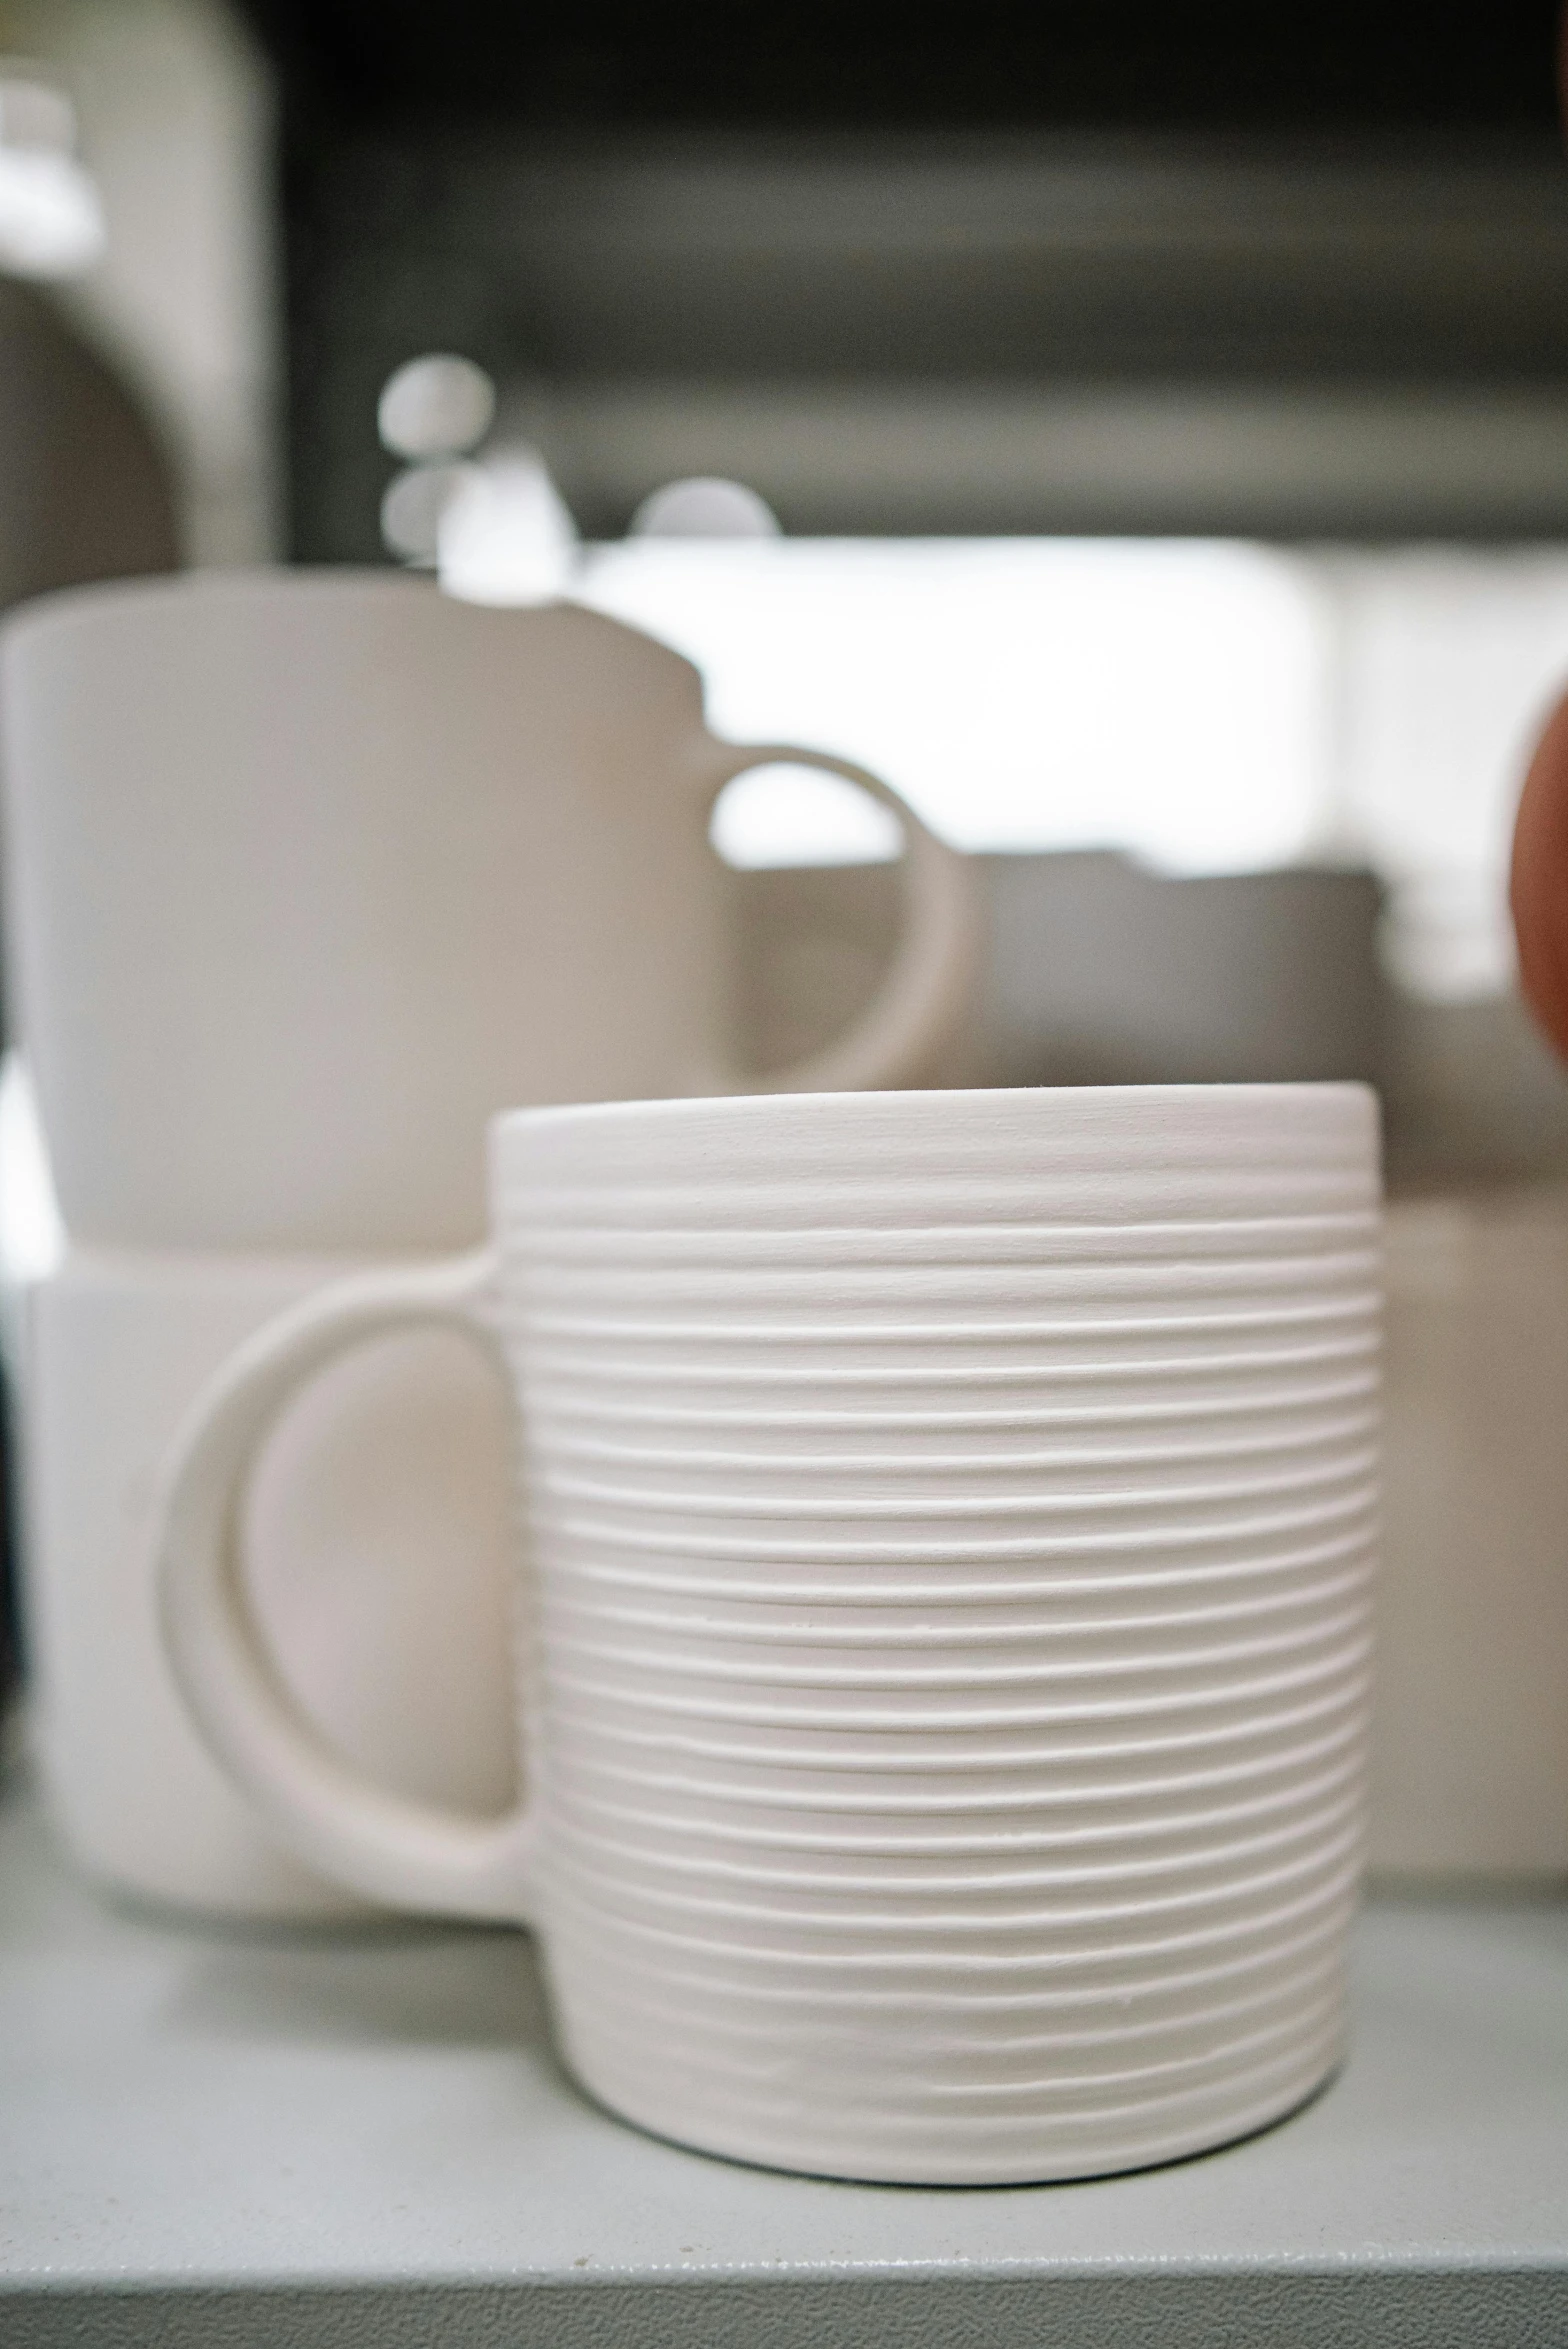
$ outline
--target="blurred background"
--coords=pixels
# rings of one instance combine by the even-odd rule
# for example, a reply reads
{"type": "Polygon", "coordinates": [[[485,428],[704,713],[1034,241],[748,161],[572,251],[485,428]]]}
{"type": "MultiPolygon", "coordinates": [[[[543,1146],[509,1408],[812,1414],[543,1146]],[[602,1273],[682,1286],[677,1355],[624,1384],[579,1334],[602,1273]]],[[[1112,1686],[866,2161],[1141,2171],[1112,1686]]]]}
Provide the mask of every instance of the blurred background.
{"type": "MultiPolygon", "coordinates": [[[[1384,1089],[1392,1177],[1406,1187],[1568,1172],[1568,1092],[1517,1007],[1502,894],[1507,835],[1531,731],[1568,673],[1568,176],[1555,115],[1552,6],[1508,0],[1484,12],[1327,6],[1290,21],[1239,6],[799,7],[777,20],[709,5],[526,9],[459,0],[0,0],[0,596],[181,564],[416,561],[489,601],[569,590],[654,630],[700,661],[720,730],[820,740],[887,773],[941,832],[983,857],[993,934],[973,1027],[938,1074],[949,1081],[1367,1074],[1384,1089]],[[692,476],[744,485],[717,505],[654,494],[692,476]],[[470,364],[410,378],[389,423],[387,383],[427,353],[470,364]]],[[[766,774],[733,787],[714,838],[734,870],[742,1027],[758,1067],[818,1042],[872,984],[896,917],[885,825],[825,780],[766,774]]]]}
{"type": "MultiPolygon", "coordinates": [[[[406,563],[477,601],[525,603],[568,592],[664,636],[700,664],[718,731],[823,744],[881,772],[978,865],[991,919],[970,1019],[930,1077],[948,1083],[1368,1077],[1382,1092],[1392,1195],[1384,1737],[1374,1854],[1388,1868],[1568,1869],[1564,1398],[1568,1396],[1568,1085],[1520,1007],[1504,896],[1510,825],[1533,734],[1568,679],[1568,203],[1551,0],[1474,7],[974,0],[958,5],[526,7],[488,0],[0,0],[0,608],[64,583],[192,566],[406,563]]],[[[899,921],[889,819],[825,777],[767,770],[731,786],[713,820],[732,905],[737,1043],[759,1070],[818,1046],[871,994],[899,921]]],[[[0,1259],[12,1291],[60,1242],[14,1066],[0,1091],[0,1259]]]]}

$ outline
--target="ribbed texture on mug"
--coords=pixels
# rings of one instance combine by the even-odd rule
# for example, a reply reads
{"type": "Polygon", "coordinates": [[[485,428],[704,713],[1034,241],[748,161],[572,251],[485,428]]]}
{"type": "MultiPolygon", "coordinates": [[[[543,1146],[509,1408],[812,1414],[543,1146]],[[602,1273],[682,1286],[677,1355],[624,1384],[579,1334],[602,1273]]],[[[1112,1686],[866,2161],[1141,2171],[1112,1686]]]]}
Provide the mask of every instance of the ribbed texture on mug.
{"type": "Polygon", "coordinates": [[[1230,2139],[1299,2103],[1337,2062],[1344,2034],[1343,1948],[1359,1863],[1376,1499],[1378,1228],[1367,1109],[1363,1107],[1269,1137],[1265,1120],[1142,1170],[1111,1142],[1102,1168],[1053,1161],[1023,1123],[965,1157],[933,1114],[882,1181],[877,1161],[769,1182],[765,1154],[618,1165],[543,1148],[503,1166],[502,1229],[519,1235],[506,1308],[522,1369],[547,1695],[539,1745],[549,1831],[546,1941],[567,2057],[603,2101],[658,2130],[755,2161],[880,2180],[975,2182],[1078,2176],[1156,2161],[1230,2139]]]}

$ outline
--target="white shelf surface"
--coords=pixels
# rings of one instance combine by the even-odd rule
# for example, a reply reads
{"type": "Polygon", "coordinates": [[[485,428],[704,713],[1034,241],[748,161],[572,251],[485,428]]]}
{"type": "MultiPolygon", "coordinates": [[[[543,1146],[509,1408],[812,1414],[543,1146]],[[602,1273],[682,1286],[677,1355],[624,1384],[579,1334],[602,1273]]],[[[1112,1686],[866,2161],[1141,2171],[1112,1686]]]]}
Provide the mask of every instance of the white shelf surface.
{"type": "Polygon", "coordinates": [[[0,1807],[0,2341],[9,2349],[118,2345],[496,2349],[783,2349],[904,2349],[1050,2349],[1377,2343],[1379,2349],[1568,2343],[1568,1904],[1375,1906],[1359,1928],[1355,2044],[1346,2070],[1309,2108],[1249,2143],[1152,2173],[1083,2185],[952,2191],[857,2187],[752,2171],[654,2141],[592,2107],[553,2062],[527,1942],[511,1933],[396,1924],[333,1934],[209,1929],[111,1907],[63,1865],[30,1798],[15,1790],[0,1807]]]}

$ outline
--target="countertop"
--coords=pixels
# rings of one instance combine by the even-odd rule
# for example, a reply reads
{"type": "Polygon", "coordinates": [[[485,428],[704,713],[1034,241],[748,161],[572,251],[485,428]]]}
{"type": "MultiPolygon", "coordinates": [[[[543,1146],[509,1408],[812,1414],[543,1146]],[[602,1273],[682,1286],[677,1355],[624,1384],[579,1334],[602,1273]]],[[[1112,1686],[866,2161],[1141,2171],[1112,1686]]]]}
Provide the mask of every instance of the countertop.
{"type": "Polygon", "coordinates": [[[553,2063],[528,1942],[509,1932],[396,1923],[348,1932],[211,1929],[112,1906],[70,1872],[24,1788],[0,1801],[0,2340],[7,2349],[288,2344],[288,2349],[492,2349],[729,2349],[873,2349],[1014,2349],[1225,2349],[1568,2344],[1568,1903],[1382,1904],[1358,1928],[1355,2046],[1344,2072],[1304,2111],[1243,2145],[1151,2173],[1082,2185],[976,2190],[872,2188],[777,2176],[688,2153],[640,2134],[587,2103],[553,2063]]]}

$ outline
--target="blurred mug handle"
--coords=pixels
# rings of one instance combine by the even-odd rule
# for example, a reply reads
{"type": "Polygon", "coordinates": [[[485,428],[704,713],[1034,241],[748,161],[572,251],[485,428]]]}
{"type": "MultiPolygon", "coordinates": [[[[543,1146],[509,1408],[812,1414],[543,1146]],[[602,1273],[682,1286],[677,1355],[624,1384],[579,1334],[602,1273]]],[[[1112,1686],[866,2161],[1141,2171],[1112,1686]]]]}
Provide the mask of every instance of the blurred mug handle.
{"type": "Polygon", "coordinates": [[[917,1082],[926,1073],[934,1052],[957,1025],[968,1006],[977,963],[980,928],[978,893],[970,861],[931,831],[896,790],[872,772],[833,754],[786,744],[740,746],[714,742],[712,763],[705,773],[709,814],[721,791],[740,774],[762,766],[787,765],[821,771],[853,784],[894,814],[903,834],[902,879],[904,922],[899,945],[873,999],[849,1031],[814,1056],[758,1075],[724,1072],[717,1080],[725,1091],[836,1091],[882,1089],[917,1082]]]}
{"type": "Polygon", "coordinates": [[[342,1758],[307,1720],[278,1677],[246,1594],[240,1553],[243,1497],[268,1438],[291,1397],[337,1357],[386,1334],[435,1325],[477,1341],[512,1390],[497,1328],[494,1258],[489,1250],[436,1263],[374,1272],[341,1282],[291,1308],[241,1347],[195,1402],[177,1444],[160,1506],[159,1596],[165,1646],[181,1696],[216,1761],[293,1851],[320,1872],[386,1905],[482,1918],[529,1922],[534,1912],[536,1818],[530,1803],[496,1819],[476,1818],[408,1799],[376,1785],[342,1758]]]}

